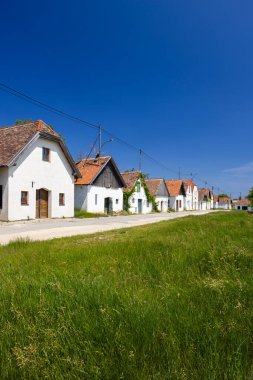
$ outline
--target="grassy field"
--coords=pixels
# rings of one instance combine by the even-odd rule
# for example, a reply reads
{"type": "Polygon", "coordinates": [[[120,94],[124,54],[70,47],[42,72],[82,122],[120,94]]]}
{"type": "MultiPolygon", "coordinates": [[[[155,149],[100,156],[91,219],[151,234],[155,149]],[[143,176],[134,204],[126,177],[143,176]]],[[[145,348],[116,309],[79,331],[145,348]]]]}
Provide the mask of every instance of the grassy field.
{"type": "Polygon", "coordinates": [[[76,218],[87,218],[102,217],[106,217],[109,215],[105,214],[99,213],[94,213],[88,212],[83,210],[75,209],[74,216],[76,218]]]}
{"type": "Polygon", "coordinates": [[[0,379],[113,379],[146,380],[151,379],[232,380],[253,379],[253,216],[242,212],[216,213],[197,217],[192,216],[177,220],[131,229],[90,236],[83,236],[35,243],[16,242],[0,248],[0,379]]]}

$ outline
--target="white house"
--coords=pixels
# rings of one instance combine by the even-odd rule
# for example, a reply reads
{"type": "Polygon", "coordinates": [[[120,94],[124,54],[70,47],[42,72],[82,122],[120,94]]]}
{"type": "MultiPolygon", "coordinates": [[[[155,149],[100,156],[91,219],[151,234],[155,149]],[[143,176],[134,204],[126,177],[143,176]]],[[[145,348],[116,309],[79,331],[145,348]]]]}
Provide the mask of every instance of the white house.
{"type": "Polygon", "coordinates": [[[209,210],[211,209],[212,201],[212,192],[207,188],[199,188],[198,190],[198,194],[199,210],[209,210]]]}
{"type": "Polygon", "coordinates": [[[185,204],[184,206],[185,210],[198,210],[198,189],[195,183],[190,179],[186,180],[183,180],[183,184],[185,191],[185,198],[184,200],[185,204]]]}
{"type": "Polygon", "coordinates": [[[135,171],[130,172],[122,173],[122,176],[126,184],[126,188],[124,189],[125,203],[125,207],[129,212],[134,213],[148,213],[152,212],[153,206],[150,197],[149,191],[146,184],[145,185],[145,180],[141,172],[135,171]]]}
{"type": "Polygon", "coordinates": [[[74,181],[80,174],[66,146],[59,135],[49,126],[40,120],[39,121],[27,123],[10,127],[0,128],[0,220],[10,221],[40,218],[51,218],[74,217],[74,181]]]}
{"type": "Polygon", "coordinates": [[[233,201],[233,208],[236,210],[244,210],[244,211],[246,210],[251,211],[253,208],[251,206],[251,201],[249,199],[245,198],[244,198],[240,200],[233,201]]]}
{"type": "Polygon", "coordinates": [[[182,180],[167,180],[165,181],[169,196],[168,205],[168,209],[172,209],[176,211],[183,211],[185,206],[185,199],[186,195],[185,191],[185,187],[182,180]]]}
{"type": "Polygon", "coordinates": [[[218,201],[218,207],[224,209],[226,209],[227,210],[232,208],[232,202],[230,197],[225,197],[225,196],[223,197],[219,196],[218,201]]]}
{"type": "Polygon", "coordinates": [[[158,211],[163,212],[167,212],[168,208],[168,204],[169,196],[167,188],[164,179],[145,179],[145,182],[149,190],[150,194],[154,197],[157,207],[158,211]]]}
{"type": "Polygon", "coordinates": [[[104,157],[89,158],[78,162],[77,167],[81,174],[81,178],[78,178],[75,184],[75,208],[96,213],[104,213],[119,212],[123,210],[123,188],[125,187],[125,183],[112,157],[108,156],[104,157]]]}

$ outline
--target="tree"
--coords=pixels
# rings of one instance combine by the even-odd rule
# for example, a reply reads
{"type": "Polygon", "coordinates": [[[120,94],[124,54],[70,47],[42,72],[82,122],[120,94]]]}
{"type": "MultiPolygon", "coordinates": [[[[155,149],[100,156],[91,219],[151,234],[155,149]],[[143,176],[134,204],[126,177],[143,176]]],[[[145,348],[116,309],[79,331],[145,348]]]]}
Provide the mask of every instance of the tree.
{"type": "Polygon", "coordinates": [[[25,124],[29,122],[30,122],[34,121],[32,119],[26,120],[28,119],[20,120],[22,119],[17,119],[15,122],[16,125],[20,125],[25,124]]]}
{"type": "Polygon", "coordinates": [[[225,197],[229,198],[229,196],[225,193],[221,193],[223,194],[219,194],[219,197],[225,197]]]}
{"type": "Polygon", "coordinates": [[[249,191],[249,193],[247,197],[251,202],[251,206],[253,207],[253,187],[251,187],[249,191]]]}

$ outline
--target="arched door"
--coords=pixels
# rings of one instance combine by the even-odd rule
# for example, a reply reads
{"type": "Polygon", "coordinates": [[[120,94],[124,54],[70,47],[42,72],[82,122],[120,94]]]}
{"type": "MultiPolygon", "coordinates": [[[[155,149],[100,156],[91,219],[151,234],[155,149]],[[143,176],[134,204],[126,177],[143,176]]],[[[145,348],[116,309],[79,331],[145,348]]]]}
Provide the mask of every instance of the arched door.
{"type": "Polygon", "coordinates": [[[36,190],[36,218],[48,218],[48,191],[44,189],[38,189],[40,190],[36,190]]]}

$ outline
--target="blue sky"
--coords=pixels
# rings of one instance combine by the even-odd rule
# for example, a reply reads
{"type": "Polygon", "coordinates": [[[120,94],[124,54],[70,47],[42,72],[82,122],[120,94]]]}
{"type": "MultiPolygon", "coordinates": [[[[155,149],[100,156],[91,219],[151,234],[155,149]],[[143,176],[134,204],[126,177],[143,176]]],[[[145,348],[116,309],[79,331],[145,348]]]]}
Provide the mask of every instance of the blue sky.
{"type": "MultiPolygon", "coordinates": [[[[235,196],[240,192],[244,195],[253,184],[253,159],[252,155],[253,125],[253,25],[252,21],[253,3],[249,1],[226,1],[152,0],[62,1],[12,1],[2,0],[0,4],[1,21],[0,26],[1,55],[0,66],[0,81],[42,101],[90,122],[99,123],[114,134],[142,149],[174,171],[169,171],[144,158],[142,170],[155,177],[176,178],[179,166],[182,173],[197,173],[196,182],[203,187],[203,181],[235,196]]],[[[96,136],[96,132],[0,91],[0,125],[12,125],[16,119],[32,118],[44,120],[65,136],[68,147],[75,158],[81,152],[88,152],[96,136]]],[[[113,141],[104,146],[104,153],[113,155],[121,170],[138,166],[138,153],[113,141]]]]}

